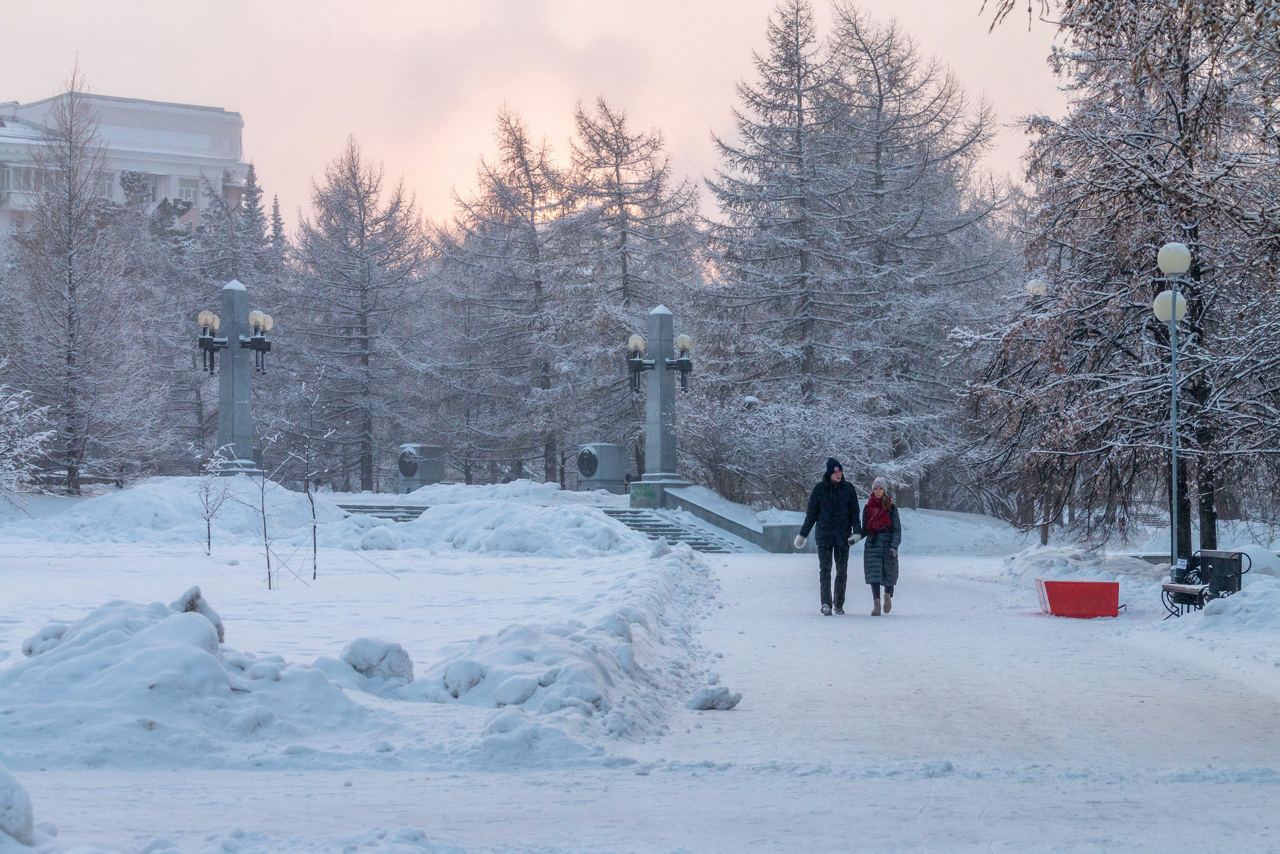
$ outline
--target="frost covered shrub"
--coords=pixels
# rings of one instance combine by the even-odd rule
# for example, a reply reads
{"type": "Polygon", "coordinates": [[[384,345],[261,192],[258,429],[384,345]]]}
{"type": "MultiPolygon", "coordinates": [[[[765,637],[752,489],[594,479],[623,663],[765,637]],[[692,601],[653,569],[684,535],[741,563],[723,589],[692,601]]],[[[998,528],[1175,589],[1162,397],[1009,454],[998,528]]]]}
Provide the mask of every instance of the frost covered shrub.
{"type": "Polygon", "coordinates": [[[180,613],[193,612],[198,613],[210,621],[216,630],[218,642],[222,644],[225,640],[224,627],[220,617],[203,598],[199,586],[193,586],[174,602],[169,605],[171,609],[180,613]]]}
{"type": "Polygon", "coordinates": [[[399,680],[405,683],[413,682],[414,677],[412,660],[406,650],[400,644],[367,638],[358,638],[346,646],[341,654],[341,659],[359,673],[367,677],[388,680],[399,680]]]}

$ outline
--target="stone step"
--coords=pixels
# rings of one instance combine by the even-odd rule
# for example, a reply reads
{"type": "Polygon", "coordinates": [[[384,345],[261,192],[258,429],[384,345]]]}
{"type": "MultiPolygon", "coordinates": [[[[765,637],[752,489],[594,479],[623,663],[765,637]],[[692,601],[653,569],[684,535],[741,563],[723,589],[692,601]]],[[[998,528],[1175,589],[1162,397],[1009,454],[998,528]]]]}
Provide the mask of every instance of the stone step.
{"type": "Polygon", "coordinates": [[[343,502],[337,504],[338,508],[349,514],[365,515],[396,522],[405,522],[415,520],[428,508],[422,505],[388,504],[367,504],[343,502]]]}
{"type": "Polygon", "coordinates": [[[605,514],[621,522],[628,527],[646,535],[650,539],[663,539],[669,542],[682,542],[699,552],[724,554],[741,551],[740,547],[726,539],[722,540],[710,532],[684,524],[679,520],[660,510],[620,508],[601,508],[605,514]]]}

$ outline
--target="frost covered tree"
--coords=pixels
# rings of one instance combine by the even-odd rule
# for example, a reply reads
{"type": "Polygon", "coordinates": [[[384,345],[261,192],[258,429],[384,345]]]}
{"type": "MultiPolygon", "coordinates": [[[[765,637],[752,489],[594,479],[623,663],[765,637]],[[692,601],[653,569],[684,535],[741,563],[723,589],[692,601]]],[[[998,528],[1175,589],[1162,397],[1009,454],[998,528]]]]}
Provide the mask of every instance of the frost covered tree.
{"type": "Polygon", "coordinates": [[[291,338],[308,375],[324,375],[325,428],[333,430],[333,444],[341,449],[342,470],[354,475],[361,490],[375,489],[375,464],[385,450],[389,432],[409,402],[402,393],[400,347],[417,333],[408,322],[408,312],[420,306],[426,245],[415,203],[401,183],[386,187],[382,167],[368,160],[353,137],[338,157],[326,168],[324,178],[312,186],[313,217],[300,223],[296,252],[297,269],[289,282],[291,338]]]}
{"type": "Polygon", "coordinates": [[[563,247],[570,257],[564,307],[574,318],[575,363],[579,370],[582,426],[617,441],[635,443],[638,471],[643,471],[643,441],[637,441],[643,418],[640,399],[631,394],[619,365],[621,345],[632,333],[645,331],[647,312],[660,303],[681,312],[700,277],[701,236],[697,227],[697,191],[686,181],[673,179],[660,131],[633,131],[624,112],[600,97],[591,110],[579,104],[575,113],[576,134],[571,141],[571,168],[568,181],[574,198],[574,214],[565,220],[563,247]]]}
{"type": "Polygon", "coordinates": [[[449,334],[453,348],[438,364],[436,375],[451,402],[450,441],[475,461],[510,461],[513,476],[521,477],[525,458],[541,454],[545,480],[559,479],[564,432],[577,422],[573,358],[563,330],[576,320],[562,315],[566,254],[558,245],[560,220],[568,204],[563,173],[553,161],[547,144],[534,144],[521,118],[504,109],[497,120],[498,156],[491,162],[482,161],[474,195],[455,196],[456,214],[452,227],[436,231],[439,266],[435,288],[446,296],[447,314],[456,321],[449,334]]]}
{"type": "Polygon", "coordinates": [[[1225,476],[1249,480],[1266,467],[1276,445],[1274,384],[1264,378],[1277,366],[1275,339],[1280,313],[1275,294],[1280,217],[1275,209],[1275,101],[1261,96],[1271,72],[1241,57],[1257,50],[1253,17],[1245,1],[1208,4],[1158,0],[1142,4],[1065,3],[1059,30],[1067,45],[1052,60],[1073,101],[1063,120],[1034,117],[1028,175],[1033,191],[1028,230],[1027,266],[1048,281],[1047,294],[1020,318],[1013,318],[974,394],[989,429],[982,459],[988,471],[1010,482],[1039,484],[1041,522],[1074,507],[1076,521],[1099,535],[1124,526],[1136,504],[1158,499],[1168,486],[1168,330],[1151,317],[1150,299],[1168,286],[1155,268],[1156,249],[1167,240],[1180,240],[1193,248],[1193,266],[1179,286],[1189,305],[1179,338],[1180,392],[1179,552],[1190,554],[1193,504],[1202,548],[1215,548],[1219,495],[1225,476]]]}
{"type": "MultiPolygon", "coordinates": [[[[31,394],[0,383],[0,496],[13,500],[12,496],[34,479],[54,434],[48,427],[45,410],[34,405],[31,394]]],[[[0,362],[0,372],[6,367],[0,362]]]]}
{"type": "Polygon", "coordinates": [[[77,70],[51,109],[43,143],[36,151],[41,184],[25,228],[16,238],[15,267],[4,294],[4,332],[14,344],[9,374],[19,386],[29,390],[35,403],[46,409],[55,434],[49,455],[67,493],[79,495],[87,467],[119,480],[125,470],[146,460],[154,447],[157,400],[149,363],[137,337],[120,332],[135,325],[136,295],[125,276],[128,260],[115,232],[105,226],[113,211],[100,192],[105,157],[97,139],[97,121],[83,92],[83,79],[77,70]]]}
{"type": "MultiPolygon", "coordinates": [[[[716,399],[705,401],[704,411],[716,413],[704,431],[691,430],[687,446],[696,458],[701,437],[714,438],[717,429],[748,395],[762,401],[760,412],[775,415],[762,424],[776,428],[776,434],[756,433],[764,445],[775,447],[815,446],[835,435],[851,472],[866,467],[867,424],[857,411],[861,396],[849,380],[851,329],[858,312],[845,284],[847,272],[862,261],[859,251],[845,251],[838,198],[846,186],[837,148],[839,111],[831,96],[836,70],[815,26],[812,6],[805,0],[785,0],[768,19],[766,53],[753,56],[758,81],[738,84],[739,107],[734,110],[736,139],[715,138],[723,164],[708,185],[722,212],[712,230],[722,297],[701,337],[724,342],[720,363],[734,368],[719,372],[716,399]],[[852,392],[843,406],[834,405],[841,392],[852,392]]],[[[799,501],[813,461],[781,476],[794,487],[776,498],[799,501]]],[[[760,454],[747,452],[745,457],[770,466],[760,454]]],[[[706,365],[714,372],[719,367],[712,355],[706,365]]],[[[761,472],[756,480],[774,480],[761,472]]]]}
{"type": "Polygon", "coordinates": [[[843,454],[850,473],[876,471],[908,485],[954,452],[954,426],[959,418],[957,379],[942,370],[954,349],[947,340],[950,327],[982,312],[983,297],[1004,287],[1005,250],[991,220],[999,196],[981,181],[976,163],[991,138],[991,117],[984,105],[971,106],[953,77],[941,65],[922,59],[913,44],[893,26],[875,26],[851,5],[836,4],[831,38],[821,39],[806,0],[785,0],[769,20],[767,53],[756,56],[757,82],[740,84],[735,140],[717,139],[723,166],[708,184],[721,208],[721,221],[712,226],[716,278],[703,330],[716,345],[704,361],[719,390],[706,405],[717,412],[689,446],[694,455],[720,441],[715,425],[741,411],[743,399],[756,399],[757,444],[741,454],[755,466],[748,479],[768,490],[766,498],[798,502],[821,456],[794,458],[774,453],[776,447],[830,448],[843,454]]]}
{"type": "Polygon", "coordinates": [[[261,269],[266,266],[263,255],[268,245],[268,225],[262,201],[263,192],[258,182],[255,166],[251,161],[247,168],[245,181],[238,207],[239,211],[238,221],[242,235],[242,241],[249,251],[255,255],[255,269],[261,269]]]}

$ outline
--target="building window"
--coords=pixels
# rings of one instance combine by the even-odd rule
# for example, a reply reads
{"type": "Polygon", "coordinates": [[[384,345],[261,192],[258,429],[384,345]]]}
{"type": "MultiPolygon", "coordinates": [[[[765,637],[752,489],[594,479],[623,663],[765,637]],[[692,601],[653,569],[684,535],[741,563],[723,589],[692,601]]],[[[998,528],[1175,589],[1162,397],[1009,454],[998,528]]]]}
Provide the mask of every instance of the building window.
{"type": "Polygon", "coordinates": [[[199,183],[197,179],[181,178],[179,181],[178,197],[182,200],[195,204],[198,202],[199,188],[199,183]]]}
{"type": "Polygon", "coordinates": [[[16,192],[29,193],[34,193],[39,191],[41,187],[40,172],[34,167],[11,167],[9,171],[9,179],[10,189],[16,192]]]}
{"type": "Polygon", "coordinates": [[[98,197],[109,199],[114,198],[114,183],[115,177],[114,173],[104,172],[97,177],[95,187],[95,192],[98,197]]]}

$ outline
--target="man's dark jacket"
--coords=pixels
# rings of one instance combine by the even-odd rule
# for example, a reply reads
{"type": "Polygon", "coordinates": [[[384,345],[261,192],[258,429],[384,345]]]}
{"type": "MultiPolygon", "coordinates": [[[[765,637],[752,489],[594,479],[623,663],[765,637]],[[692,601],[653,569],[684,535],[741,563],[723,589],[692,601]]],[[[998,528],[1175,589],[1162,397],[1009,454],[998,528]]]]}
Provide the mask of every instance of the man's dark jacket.
{"type": "Polygon", "coordinates": [[[802,539],[807,537],[816,524],[818,542],[845,541],[855,528],[860,529],[858,496],[853,485],[843,479],[838,482],[832,481],[829,475],[825,475],[811,492],[805,519],[800,532],[802,539]]]}

